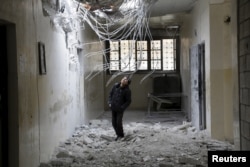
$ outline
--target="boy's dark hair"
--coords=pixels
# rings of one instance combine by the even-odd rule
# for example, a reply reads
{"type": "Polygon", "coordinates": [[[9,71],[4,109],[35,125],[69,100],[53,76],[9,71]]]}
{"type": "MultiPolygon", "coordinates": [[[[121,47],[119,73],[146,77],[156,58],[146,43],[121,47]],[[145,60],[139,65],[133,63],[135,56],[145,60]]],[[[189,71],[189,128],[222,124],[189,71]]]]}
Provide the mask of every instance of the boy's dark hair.
{"type": "Polygon", "coordinates": [[[128,85],[130,85],[131,81],[131,78],[128,76],[124,76],[126,77],[128,81],[128,85]]]}

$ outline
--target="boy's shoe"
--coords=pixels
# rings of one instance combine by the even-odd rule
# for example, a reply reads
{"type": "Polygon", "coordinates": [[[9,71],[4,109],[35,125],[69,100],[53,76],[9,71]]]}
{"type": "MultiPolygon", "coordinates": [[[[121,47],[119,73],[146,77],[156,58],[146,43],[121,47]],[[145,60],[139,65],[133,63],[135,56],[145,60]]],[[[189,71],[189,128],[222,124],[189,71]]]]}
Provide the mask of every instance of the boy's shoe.
{"type": "Polygon", "coordinates": [[[116,141],[120,140],[121,139],[125,137],[123,136],[117,136],[115,140],[116,141]]]}

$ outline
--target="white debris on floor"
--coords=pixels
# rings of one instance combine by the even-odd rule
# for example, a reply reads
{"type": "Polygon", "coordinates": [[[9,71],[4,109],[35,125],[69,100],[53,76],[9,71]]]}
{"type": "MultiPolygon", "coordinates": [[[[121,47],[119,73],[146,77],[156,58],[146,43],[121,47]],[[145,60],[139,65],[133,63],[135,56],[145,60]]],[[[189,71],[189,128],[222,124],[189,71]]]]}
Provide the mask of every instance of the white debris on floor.
{"type": "Polygon", "coordinates": [[[60,145],[55,151],[54,155],[48,163],[41,163],[39,167],[176,167],[180,166],[189,167],[207,166],[207,150],[232,150],[232,145],[226,142],[217,141],[211,139],[206,135],[206,131],[197,131],[189,122],[185,122],[181,125],[175,126],[170,126],[166,123],[143,123],[136,122],[124,123],[124,127],[125,137],[117,141],[114,140],[116,137],[110,121],[106,120],[93,120],[88,125],[84,125],[77,127],[73,136],[60,145]]]}

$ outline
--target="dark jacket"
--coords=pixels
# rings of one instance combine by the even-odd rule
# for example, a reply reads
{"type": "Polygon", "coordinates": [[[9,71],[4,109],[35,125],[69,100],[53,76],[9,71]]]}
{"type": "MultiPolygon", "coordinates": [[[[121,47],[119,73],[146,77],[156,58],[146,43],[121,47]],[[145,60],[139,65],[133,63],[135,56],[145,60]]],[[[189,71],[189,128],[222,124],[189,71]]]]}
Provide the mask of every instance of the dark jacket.
{"type": "Polygon", "coordinates": [[[120,83],[116,83],[113,87],[111,91],[110,92],[109,97],[108,104],[111,104],[111,110],[116,111],[123,111],[130,105],[131,101],[131,91],[129,87],[129,86],[124,87],[120,87],[120,83]]]}

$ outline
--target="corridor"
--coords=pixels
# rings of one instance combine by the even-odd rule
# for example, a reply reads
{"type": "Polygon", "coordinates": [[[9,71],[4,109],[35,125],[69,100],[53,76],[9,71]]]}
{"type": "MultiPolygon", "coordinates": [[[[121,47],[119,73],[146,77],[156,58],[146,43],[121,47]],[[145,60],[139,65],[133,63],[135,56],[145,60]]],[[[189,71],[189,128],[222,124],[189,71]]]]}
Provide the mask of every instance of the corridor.
{"type": "Polygon", "coordinates": [[[0,126],[0,167],[121,167],[146,167],[207,166],[208,150],[250,151],[250,9],[250,0],[83,0],[1,0],[0,11],[0,126]],[[108,103],[110,91],[125,76],[132,80],[130,87],[132,101],[125,111],[124,119],[124,129],[126,138],[114,142],[115,134],[111,124],[110,105],[108,103]]]}
{"type": "Polygon", "coordinates": [[[186,122],[185,116],[182,112],[176,111],[167,112],[163,114],[158,114],[156,113],[149,117],[142,111],[127,111],[124,116],[124,122],[125,138],[115,141],[115,135],[111,123],[111,116],[109,111],[107,111],[98,119],[92,120],[87,124],[76,127],[74,134],[70,138],[63,142],[56,148],[50,161],[46,163],[42,163],[40,167],[96,167],[177,167],[181,166],[186,167],[203,167],[207,166],[207,150],[233,150],[233,145],[229,144],[231,143],[214,140],[208,137],[205,130],[199,132],[188,122],[186,122]]]}

